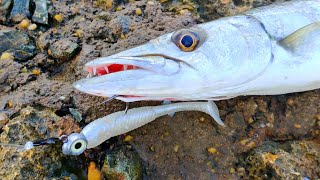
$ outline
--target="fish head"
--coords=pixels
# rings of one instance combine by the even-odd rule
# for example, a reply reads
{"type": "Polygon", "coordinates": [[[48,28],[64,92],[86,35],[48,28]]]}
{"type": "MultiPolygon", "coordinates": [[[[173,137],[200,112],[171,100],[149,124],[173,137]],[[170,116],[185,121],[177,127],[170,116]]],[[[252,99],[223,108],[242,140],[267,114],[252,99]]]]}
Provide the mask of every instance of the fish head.
{"type": "Polygon", "coordinates": [[[143,100],[180,100],[184,101],[195,100],[205,100],[223,97],[224,93],[219,93],[226,87],[239,82],[240,76],[235,73],[243,71],[239,70],[243,62],[238,60],[243,54],[242,50],[237,49],[238,44],[234,43],[234,37],[230,36],[224,32],[223,25],[217,25],[213,26],[209,23],[195,26],[188,29],[183,29],[163,35],[144,44],[107,57],[101,57],[89,62],[85,65],[85,69],[89,72],[89,78],[81,79],[74,84],[75,88],[83,92],[94,95],[106,97],[117,95],[117,99],[127,102],[143,100]]]}

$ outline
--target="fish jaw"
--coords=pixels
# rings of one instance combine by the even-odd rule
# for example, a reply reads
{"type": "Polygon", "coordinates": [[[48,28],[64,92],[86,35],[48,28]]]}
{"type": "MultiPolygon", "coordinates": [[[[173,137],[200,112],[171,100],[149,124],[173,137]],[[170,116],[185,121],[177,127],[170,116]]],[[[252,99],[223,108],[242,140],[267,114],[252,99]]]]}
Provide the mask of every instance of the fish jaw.
{"type": "Polygon", "coordinates": [[[178,48],[172,44],[170,38],[172,34],[167,34],[145,44],[119,53],[111,56],[99,58],[89,62],[85,66],[85,70],[89,72],[88,78],[82,79],[74,83],[74,87],[80,91],[88,94],[106,97],[117,95],[117,99],[127,102],[146,100],[189,100],[190,94],[197,92],[193,88],[203,87],[196,84],[194,86],[194,82],[201,83],[200,79],[202,79],[196,69],[182,58],[181,54],[174,52],[180,52],[179,48],[170,54],[168,49],[178,48]],[[192,87],[185,91],[184,91],[187,84],[192,87]],[[163,47],[164,43],[168,46],[163,47]]]}

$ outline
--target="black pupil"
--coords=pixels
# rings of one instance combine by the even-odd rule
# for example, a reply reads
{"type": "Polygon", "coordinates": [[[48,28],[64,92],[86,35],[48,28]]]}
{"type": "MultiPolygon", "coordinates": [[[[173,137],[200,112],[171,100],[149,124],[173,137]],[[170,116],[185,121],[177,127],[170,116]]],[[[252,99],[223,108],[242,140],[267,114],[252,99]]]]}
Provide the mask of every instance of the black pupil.
{"type": "Polygon", "coordinates": [[[83,144],[79,142],[75,144],[75,148],[78,149],[80,149],[82,145],[83,144]]]}
{"type": "Polygon", "coordinates": [[[186,35],[182,38],[181,43],[181,44],[188,48],[189,47],[191,47],[193,43],[193,40],[191,36],[190,35],[186,35]]]}

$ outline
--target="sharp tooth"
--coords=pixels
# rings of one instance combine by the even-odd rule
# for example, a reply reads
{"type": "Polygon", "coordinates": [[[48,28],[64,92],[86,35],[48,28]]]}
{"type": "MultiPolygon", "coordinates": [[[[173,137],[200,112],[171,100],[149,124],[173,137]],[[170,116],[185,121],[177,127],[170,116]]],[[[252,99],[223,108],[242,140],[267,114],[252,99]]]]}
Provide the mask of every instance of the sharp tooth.
{"type": "Polygon", "coordinates": [[[123,65],[123,70],[125,71],[126,69],[127,71],[128,65],[123,65]]]}
{"type": "Polygon", "coordinates": [[[105,68],[107,75],[109,72],[108,67],[104,67],[104,70],[105,68]]]}
{"type": "Polygon", "coordinates": [[[96,75],[96,67],[93,67],[93,75],[96,75]]]}
{"type": "Polygon", "coordinates": [[[92,76],[93,75],[89,73],[86,78],[91,78],[92,76]]]}

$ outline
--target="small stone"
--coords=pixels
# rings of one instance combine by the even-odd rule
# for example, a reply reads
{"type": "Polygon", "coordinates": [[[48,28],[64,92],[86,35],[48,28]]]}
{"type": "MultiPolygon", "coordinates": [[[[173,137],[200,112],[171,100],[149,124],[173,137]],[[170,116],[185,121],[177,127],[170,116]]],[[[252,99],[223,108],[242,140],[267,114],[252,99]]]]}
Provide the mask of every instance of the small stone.
{"type": "Polygon", "coordinates": [[[54,17],[54,18],[57,22],[61,23],[63,20],[64,19],[62,14],[60,13],[61,14],[56,14],[54,17]]]}
{"type": "Polygon", "coordinates": [[[287,100],[287,105],[292,106],[294,105],[294,100],[290,98],[287,100]]]}
{"type": "Polygon", "coordinates": [[[32,72],[32,74],[39,76],[41,73],[42,72],[38,69],[33,69],[32,72]]]}
{"type": "Polygon", "coordinates": [[[254,122],[253,118],[251,116],[248,120],[248,123],[251,124],[254,122]]]}
{"type": "Polygon", "coordinates": [[[78,110],[73,108],[69,108],[69,110],[72,116],[75,120],[77,122],[81,122],[82,120],[82,115],[78,110]]]}
{"type": "Polygon", "coordinates": [[[126,146],[122,146],[118,147],[115,147],[112,151],[108,151],[105,158],[101,171],[106,179],[131,179],[135,180],[142,179],[143,169],[142,161],[138,153],[131,148],[129,148],[126,146]]]}
{"type": "Polygon", "coordinates": [[[204,122],[205,120],[204,116],[203,118],[202,116],[200,119],[200,122],[204,122]]]}
{"type": "Polygon", "coordinates": [[[2,112],[0,112],[0,129],[2,129],[2,128],[6,123],[7,125],[7,123],[9,120],[8,116],[2,112]]]}
{"type": "Polygon", "coordinates": [[[9,108],[13,108],[13,101],[12,100],[8,100],[8,104],[7,102],[9,108]]]}
{"type": "Polygon", "coordinates": [[[133,136],[130,135],[126,135],[123,140],[125,142],[129,142],[133,140],[133,136]]]}
{"type": "Polygon", "coordinates": [[[294,127],[298,129],[300,129],[302,127],[301,124],[294,124],[294,127]]]}
{"type": "Polygon", "coordinates": [[[14,60],[14,57],[12,53],[11,53],[6,52],[2,53],[0,60],[14,60]]]}
{"type": "Polygon", "coordinates": [[[179,11],[179,14],[184,15],[191,15],[191,12],[187,9],[183,9],[179,11]]]}
{"type": "Polygon", "coordinates": [[[26,67],[25,66],[21,69],[21,73],[27,73],[28,71],[26,67]]]}
{"type": "Polygon", "coordinates": [[[155,150],[154,146],[150,146],[149,148],[153,153],[155,150]]]}
{"type": "Polygon", "coordinates": [[[120,6],[116,8],[116,11],[121,11],[123,8],[120,6]]]}
{"type": "Polygon", "coordinates": [[[77,29],[74,34],[76,37],[83,37],[83,31],[81,29],[77,29]]]}
{"type": "Polygon", "coordinates": [[[168,1],[169,0],[159,0],[160,3],[164,3],[168,1]]]}
{"type": "Polygon", "coordinates": [[[48,25],[48,9],[47,0],[33,0],[33,1],[35,4],[35,8],[34,13],[32,17],[32,21],[34,22],[48,25]]]}
{"type": "Polygon", "coordinates": [[[212,148],[208,148],[207,151],[211,154],[215,154],[217,151],[215,148],[211,147],[212,148]]]}
{"type": "Polygon", "coordinates": [[[142,15],[142,11],[141,8],[137,8],[135,11],[135,14],[139,16],[142,15]]]}
{"type": "Polygon", "coordinates": [[[113,0],[106,0],[106,3],[105,8],[107,9],[111,9],[113,4],[113,0]]]}
{"type": "Polygon", "coordinates": [[[23,29],[24,29],[28,28],[29,24],[30,23],[28,19],[24,19],[20,22],[19,27],[23,29]]]}
{"type": "Polygon", "coordinates": [[[175,145],[174,148],[174,152],[177,153],[180,147],[179,145],[175,145]]]}
{"type": "Polygon", "coordinates": [[[111,14],[110,13],[106,11],[104,11],[100,12],[97,16],[98,18],[106,21],[110,21],[112,18],[111,14]]]}
{"type": "Polygon", "coordinates": [[[237,171],[239,174],[244,174],[245,172],[245,168],[241,167],[239,167],[238,166],[237,171]]]}
{"type": "Polygon", "coordinates": [[[37,27],[37,25],[36,24],[32,24],[28,26],[28,30],[32,31],[36,29],[37,27]]]}
{"type": "Polygon", "coordinates": [[[244,146],[249,142],[249,139],[244,139],[240,141],[240,144],[244,146]]]}
{"type": "Polygon", "coordinates": [[[66,100],[66,97],[64,96],[60,96],[58,99],[62,101],[66,100]]]}
{"type": "Polygon", "coordinates": [[[16,23],[20,22],[24,19],[28,17],[30,14],[29,10],[30,0],[14,0],[13,5],[10,15],[9,19],[16,23]]]}
{"type": "Polygon", "coordinates": [[[58,59],[62,61],[66,61],[71,59],[71,58],[75,56],[78,51],[78,49],[79,47],[77,43],[73,43],[73,42],[67,39],[62,39],[55,42],[49,47],[48,54],[52,56],[54,58],[58,59]]]}
{"type": "Polygon", "coordinates": [[[230,168],[229,172],[232,174],[236,173],[235,172],[235,169],[234,168],[230,168]]]}
{"type": "Polygon", "coordinates": [[[256,145],[254,141],[251,141],[247,144],[245,145],[250,149],[254,148],[256,145]]]}

